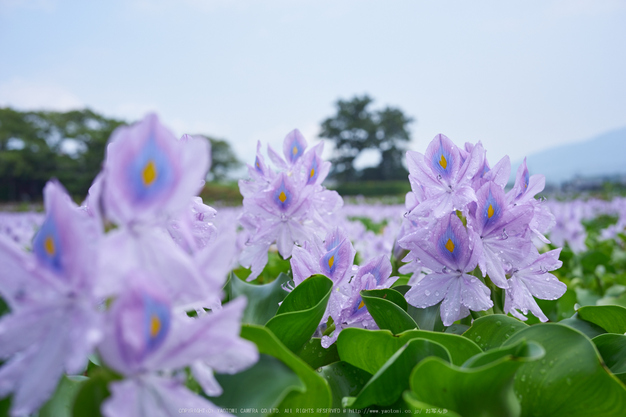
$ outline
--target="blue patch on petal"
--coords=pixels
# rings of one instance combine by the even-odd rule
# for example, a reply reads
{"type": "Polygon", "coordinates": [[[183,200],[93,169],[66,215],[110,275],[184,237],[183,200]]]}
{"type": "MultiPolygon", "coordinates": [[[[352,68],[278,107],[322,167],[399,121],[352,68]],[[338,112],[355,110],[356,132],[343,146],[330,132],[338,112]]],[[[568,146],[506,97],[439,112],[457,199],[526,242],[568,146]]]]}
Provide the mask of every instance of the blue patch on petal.
{"type": "Polygon", "coordinates": [[[291,202],[293,197],[291,192],[287,189],[283,180],[278,188],[274,192],[273,199],[276,204],[281,211],[286,211],[289,206],[291,202]]]}
{"type": "Polygon", "coordinates": [[[439,251],[441,255],[450,261],[456,264],[458,262],[461,251],[462,253],[461,240],[454,233],[449,225],[448,227],[444,232],[439,238],[437,242],[437,246],[439,251]]]}
{"type": "Polygon", "coordinates": [[[307,185],[310,184],[315,183],[318,177],[318,165],[317,156],[312,159],[311,165],[308,170],[307,174],[308,176],[307,185]]]}
{"type": "Polygon", "coordinates": [[[171,159],[163,149],[159,148],[154,138],[150,137],[128,168],[127,173],[135,202],[147,202],[151,200],[170,189],[174,182],[174,168],[171,159]]]}
{"type": "Polygon", "coordinates": [[[438,151],[434,153],[431,162],[431,166],[434,172],[444,177],[448,177],[451,172],[451,168],[454,163],[453,157],[451,153],[441,144],[438,151]]]}
{"type": "Polygon", "coordinates": [[[302,155],[304,151],[301,146],[298,142],[295,137],[294,137],[290,145],[289,150],[289,158],[292,164],[293,163],[302,155]]]}
{"type": "Polygon", "coordinates": [[[261,174],[263,174],[263,170],[260,163],[258,156],[255,159],[255,170],[261,174]]]}
{"type": "Polygon", "coordinates": [[[48,215],[33,240],[33,251],[39,261],[54,272],[59,274],[63,273],[63,267],[62,260],[63,250],[57,226],[52,215],[48,215]]]}
{"type": "Polygon", "coordinates": [[[490,191],[489,193],[482,211],[482,217],[484,228],[488,225],[493,224],[501,217],[501,213],[502,209],[490,191]]]}
{"type": "Polygon", "coordinates": [[[144,314],[144,333],[146,352],[147,353],[154,351],[162,344],[168,333],[170,325],[171,317],[170,309],[168,305],[153,298],[146,294],[143,294],[144,314]]]}
{"type": "Polygon", "coordinates": [[[332,279],[337,266],[341,261],[341,256],[339,252],[339,247],[337,246],[332,250],[328,252],[322,257],[321,264],[323,270],[328,277],[332,279]]]}

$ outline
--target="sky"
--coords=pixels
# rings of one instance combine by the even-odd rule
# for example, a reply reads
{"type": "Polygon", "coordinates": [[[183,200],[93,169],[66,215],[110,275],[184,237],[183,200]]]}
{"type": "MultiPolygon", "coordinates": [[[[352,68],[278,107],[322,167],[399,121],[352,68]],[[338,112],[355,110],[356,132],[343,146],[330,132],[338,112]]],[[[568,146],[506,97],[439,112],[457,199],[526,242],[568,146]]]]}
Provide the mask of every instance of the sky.
{"type": "MultiPolygon", "coordinates": [[[[258,139],[280,150],[283,136],[298,127],[311,144],[317,143],[320,122],[335,113],[335,101],[365,94],[375,98],[373,109],[389,106],[397,107],[416,120],[410,126],[412,140],[408,148],[423,152],[433,136],[441,132],[457,143],[482,141],[492,164],[507,153],[513,160],[559,145],[583,140],[626,125],[626,0],[403,1],[337,0],[110,0],[103,2],[76,0],[0,0],[0,105],[23,109],[65,110],[88,107],[107,116],[134,121],[153,111],[177,134],[204,134],[228,140],[242,161],[252,163],[258,139]]],[[[370,153],[359,160],[361,166],[376,163],[376,156],[370,153]]],[[[327,157],[333,152],[326,144],[327,157]]]]}

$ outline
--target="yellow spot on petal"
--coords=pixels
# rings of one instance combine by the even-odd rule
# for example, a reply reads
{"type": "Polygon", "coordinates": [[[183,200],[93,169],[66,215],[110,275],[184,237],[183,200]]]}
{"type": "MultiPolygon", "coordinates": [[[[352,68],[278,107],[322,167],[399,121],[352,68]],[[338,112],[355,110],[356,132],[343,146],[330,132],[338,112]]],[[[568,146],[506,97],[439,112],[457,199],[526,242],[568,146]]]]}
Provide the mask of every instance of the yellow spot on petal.
{"type": "Polygon", "coordinates": [[[488,218],[491,218],[494,214],[494,210],[492,205],[490,204],[488,208],[487,213],[488,218]]]}
{"type": "Polygon", "coordinates": [[[44,248],[46,253],[51,257],[55,255],[56,251],[54,241],[51,236],[49,236],[45,239],[44,244],[44,248]]]}
{"type": "Polygon", "coordinates": [[[445,244],[445,248],[450,252],[452,253],[454,251],[455,247],[455,246],[451,239],[448,239],[447,243],[445,244]]]}
{"type": "Polygon", "coordinates": [[[329,258],[328,263],[329,268],[332,268],[334,264],[334,255],[329,258]]]}
{"type": "Polygon", "coordinates": [[[442,153],[439,163],[442,168],[445,169],[447,168],[447,161],[444,155],[442,153]]]}
{"type": "Polygon", "coordinates": [[[362,300],[359,305],[358,308],[358,309],[362,309],[360,308],[364,307],[364,301],[362,300]]]}
{"type": "Polygon", "coordinates": [[[278,197],[282,204],[283,203],[286,201],[287,197],[284,191],[281,191],[281,192],[278,197]]]}
{"type": "Polygon", "coordinates": [[[157,176],[157,169],[155,164],[153,160],[149,160],[147,164],[144,167],[142,171],[142,180],[144,185],[146,186],[150,186],[156,180],[157,176]]]}
{"type": "Polygon", "coordinates": [[[315,174],[315,170],[313,167],[310,172],[310,178],[314,178],[313,177],[315,174]]]}
{"type": "Polygon", "coordinates": [[[161,322],[157,316],[152,314],[151,318],[150,323],[150,335],[153,339],[154,338],[158,335],[161,329],[161,322]]]}
{"type": "Polygon", "coordinates": [[[298,153],[298,149],[297,146],[294,146],[292,150],[293,155],[296,155],[298,153]]]}

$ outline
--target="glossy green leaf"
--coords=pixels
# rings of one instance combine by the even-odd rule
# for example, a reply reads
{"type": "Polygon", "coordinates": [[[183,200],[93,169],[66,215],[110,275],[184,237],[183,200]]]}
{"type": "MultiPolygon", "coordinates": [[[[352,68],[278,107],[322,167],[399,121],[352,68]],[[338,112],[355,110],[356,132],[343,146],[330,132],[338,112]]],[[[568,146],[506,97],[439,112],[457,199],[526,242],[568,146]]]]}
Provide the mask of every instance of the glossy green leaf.
{"type": "Polygon", "coordinates": [[[436,357],[443,361],[450,361],[448,350],[438,343],[420,338],[411,340],[395,352],[367,383],[356,397],[344,397],[343,406],[348,408],[359,409],[372,405],[387,406],[395,403],[409,386],[409,376],[413,368],[421,361],[429,357],[436,357]]]}
{"type": "Polygon", "coordinates": [[[445,333],[455,334],[459,335],[463,335],[470,327],[469,325],[458,323],[460,324],[453,324],[445,329],[445,333]]]}
{"type": "Polygon", "coordinates": [[[374,374],[404,345],[413,339],[420,338],[429,340],[439,343],[447,349],[450,355],[452,363],[460,365],[472,356],[481,352],[480,348],[473,342],[459,335],[419,330],[410,330],[395,337],[389,330],[369,330],[354,328],[348,328],[342,330],[338,338],[337,347],[341,359],[370,373],[374,374]]]}
{"type": "MultiPolygon", "coordinates": [[[[243,325],[240,336],[257,344],[260,353],[270,355],[280,360],[295,372],[304,384],[305,388],[305,392],[293,391],[288,393],[279,406],[280,414],[285,414],[286,409],[307,408],[329,408],[332,402],[331,393],[328,384],[325,379],[291,351],[269,330],[264,327],[253,325],[243,325]]],[[[322,413],[321,416],[329,415],[327,413],[322,413]]]]}
{"type": "Polygon", "coordinates": [[[326,309],[333,285],[330,279],[322,275],[316,275],[306,279],[301,283],[284,299],[275,316],[268,321],[266,325],[281,341],[285,345],[294,352],[298,352],[311,337],[319,325],[326,309]]]}
{"type": "Polygon", "coordinates": [[[626,383],[626,335],[622,335],[607,333],[596,337],[592,340],[599,352],[606,365],[611,371],[616,376],[623,382],[626,383]]]}
{"type": "Polygon", "coordinates": [[[321,338],[312,338],[306,342],[302,348],[296,354],[314,369],[316,369],[330,364],[335,362],[339,362],[340,360],[336,344],[332,344],[326,349],[321,346],[321,338]]]}
{"type": "Polygon", "coordinates": [[[520,406],[513,389],[513,382],[516,371],[525,363],[539,359],[544,353],[542,348],[538,345],[522,341],[509,348],[499,348],[478,355],[471,359],[475,366],[459,367],[448,363],[438,358],[428,358],[416,366],[411,375],[410,382],[413,398],[427,405],[450,410],[464,416],[498,417],[519,416],[520,406]]]}
{"type": "Polygon", "coordinates": [[[380,289],[374,290],[361,291],[361,295],[364,303],[372,317],[380,329],[385,329],[390,330],[393,334],[398,334],[404,331],[419,328],[414,320],[406,313],[407,303],[402,294],[392,289],[380,289]]]}
{"type": "Polygon", "coordinates": [[[577,311],[578,315],[581,319],[595,324],[603,328],[609,333],[613,333],[622,334],[626,333],[626,308],[614,305],[607,305],[603,306],[588,306],[582,307],[577,311]]]}
{"type": "Polygon", "coordinates": [[[241,323],[263,325],[275,315],[279,307],[279,304],[284,300],[288,293],[281,287],[291,279],[287,274],[281,273],[273,282],[263,285],[256,285],[247,283],[238,278],[235,274],[231,272],[227,283],[225,289],[227,300],[232,300],[242,295],[246,296],[247,303],[241,323]]]}
{"type": "Polygon", "coordinates": [[[423,411],[427,410],[431,411],[431,410],[435,409],[435,413],[443,414],[447,417],[462,417],[454,411],[443,408],[435,407],[432,405],[418,400],[413,392],[408,390],[403,393],[403,399],[408,407],[408,409],[412,411],[413,414],[422,414],[423,411]]]}
{"type": "MultiPolygon", "coordinates": [[[[442,332],[445,328],[442,321],[440,313],[440,308],[441,302],[433,306],[425,308],[417,308],[409,304],[408,303],[407,312],[415,322],[420,330],[425,330],[442,332]]],[[[403,285],[393,288],[403,295],[412,287],[407,285],[403,285]]]]}
{"type": "Polygon", "coordinates": [[[463,335],[471,340],[476,342],[483,350],[489,350],[500,346],[509,338],[517,332],[528,327],[526,324],[514,318],[504,315],[496,314],[481,317],[475,320],[467,331],[463,335]]]}
{"type": "Polygon", "coordinates": [[[110,383],[121,379],[119,375],[105,368],[99,368],[94,371],[86,382],[82,386],[75,398],[72,414],[73,417],[101,417],[100,411],[101,405],[111,394],[108,387],[110,383]]]}
{"type": "Polygon", "coordinates": [[[70,376],[64,375],[57,386],[55,391],[51,398],[47,401],[39,411],[39,417],[68,417],[72,416],[72,410],[75,399],[82,386],[87,382],[88,378],[84,376],[70,376]]]}
{"type": "Polygon", "coordinates": [[[533,341],[541,345],[546,351],[545,357],[540,361],[524,364],[519,370],[515,379],[515,390],[521,400],[522,408],[522,416],[553,417],[623,416],[623,412],[626,408],[626,388],[603,365],[600,357],[592,342],[583,334],[567,326],[557,323],[545,323],[535,325],[518,332],[505,342],[503,346],[512,345],[522,340],[533,341]]]}
{"type": "MultiPolygon", "coordinates": [[[[327,381],[331,390],[332,396],[332,408],[342,408],[342,397],[354,397],[359,393],[365,384],[371,379],[372,375],[364,371],[345,362],[337,362],[324,367],[320,369],[321,374],[327,381]]],[[[359,416],[359,414],[348,412],[341,415],[359,416]]]]}
{"type": "Polygon", "coordinates": [[[559,324],[565,325],[569,327],[577,330],[584,334],[591,339],[599,335],[606,333],[604,329],[597,325],[593,323],[583,320],[579,318],[578,313],[576,313],[570,318],[566,319],[559,322],[559,324]]]}
{"type": "Polygon", "coordinates": [[[240,416],[250,415],[242,410],[247,408],[268,409],[278,407],[285,397],[291,392],[296,391],[300,393],[304,392],[306,388],[294,371],[278,359],[268,355],[261,354],[258,362],[250,368],[239,373],[231,375],[215,375],[217,381],[223,389],[221,396],[209,398],[216,406],[238,410],[234,414],[240,416]]]}

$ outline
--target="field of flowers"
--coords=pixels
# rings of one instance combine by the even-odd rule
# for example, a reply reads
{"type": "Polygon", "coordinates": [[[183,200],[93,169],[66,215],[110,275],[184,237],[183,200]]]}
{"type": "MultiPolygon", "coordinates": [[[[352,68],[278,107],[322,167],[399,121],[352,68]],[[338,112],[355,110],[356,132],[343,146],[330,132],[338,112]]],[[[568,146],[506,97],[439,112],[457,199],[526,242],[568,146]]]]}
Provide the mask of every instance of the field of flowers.
{"type": "Polygon", "coordinates": [[[243,207],[213,209],[197,197],[209,166],[208,142],[184,135],[179,141],[152,115],[132,126],[120,128],[111,137],[103,167],[82,206],[74,205],[61,184],[51,179],[44,189],[45,213],[0,213],[0,416],[59,416],[290,415],[444,414],[450,416],[626,416],[626,198],[557,201],[537,198],[546,183],[542,175],[530,176],[524,162],[519,168],[513,188],[505,189],[512,168],[508,157],[490,165],[481,143],[458,146],[442,134],[435,137],[424,154],[407,152],[411,190],[404,205],[344,203],[340,196],[322,185],[331,165],[321,158],[323,144],[310,147],[297,129],[285,136],[282,154],[268,147],[266,160],[260,143],[247,180],[240,181],[243,207]]]}

